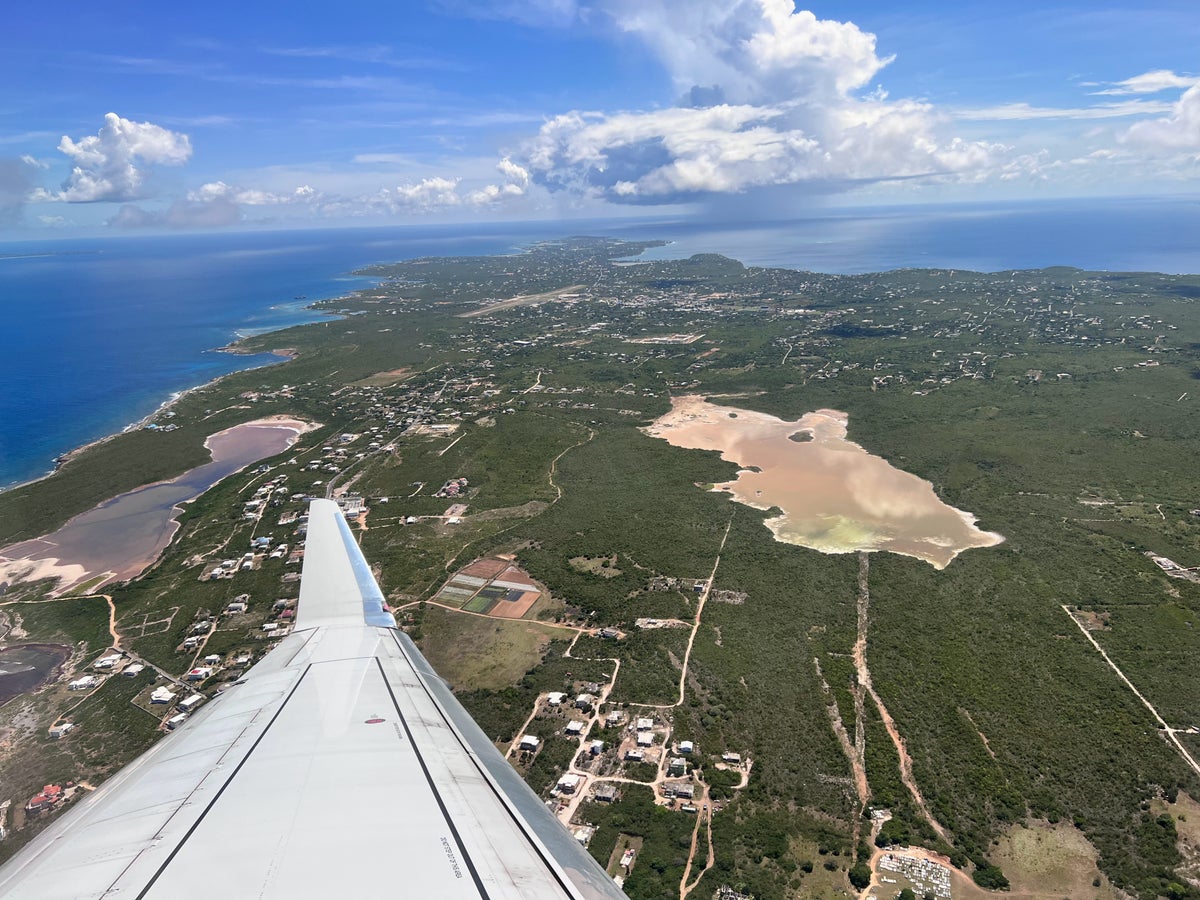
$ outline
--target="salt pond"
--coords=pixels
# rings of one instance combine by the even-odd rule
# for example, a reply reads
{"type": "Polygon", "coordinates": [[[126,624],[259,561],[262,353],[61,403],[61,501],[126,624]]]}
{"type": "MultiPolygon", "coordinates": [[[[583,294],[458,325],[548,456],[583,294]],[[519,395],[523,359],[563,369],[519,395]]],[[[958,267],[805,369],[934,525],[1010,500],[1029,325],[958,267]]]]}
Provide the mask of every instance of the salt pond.
{"type": "Polygon", "coordinates": [[[1002,535],[977,529],[974,516],[943,503],[930,483],[897,468],[847,438],[848,415],[825,408],[789,422],[764,413],[711,404],[699,396],[674,397],[672,409],[644,430],[680,448],[715,450],[725,459],[743,467],[736,479],[713,489],[728,492],[737,501],[761,510],[780,509],[780,514],[765,521],[777,540],[830,553],[882,550],[919,558],[942,570],[963,550],[1000,544],[1002,535]]]}
{"type": "Polygon", "coordinates": [[[119,495],[68,521],[55,533],[0,549],[0,581],[30,581],[48,578],[59,579],[59,591],[93,577],[103,578],[93,589],[103,583],[134,578],[154,562],[170,541],[178,527],[174,513],[181,504],[189,502],[226,477],[259,460],[280,453],[293,444],[299,435],[313,427],[308,423],[283,417],[244,423],[211,435],[205,443],[213,458],[211,462],[201,465],[171,480],[145,486],[119,495]]]}

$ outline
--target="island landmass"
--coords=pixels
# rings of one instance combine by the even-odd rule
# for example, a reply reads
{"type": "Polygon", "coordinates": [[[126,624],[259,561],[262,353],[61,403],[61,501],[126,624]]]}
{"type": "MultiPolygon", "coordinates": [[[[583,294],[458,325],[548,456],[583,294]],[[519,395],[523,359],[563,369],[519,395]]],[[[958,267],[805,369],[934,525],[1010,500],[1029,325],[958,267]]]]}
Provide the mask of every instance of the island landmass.
{"type": "Polygon", "coordinates": [[[377,285],[315,306],[339,317],[245,339],[234,349],[254,353],[287,347],[286,363],[227,376],[181,395],[137,428],[68,455],[52,476],[0,493],[0,558],[56,559],[55,567],[6,568],[0,598],[0,856],[8,857],[58,814],[187,717],[179,704],[228,690],[289,629],[296,610],[307,498],[332,497],[343,507],[399,621],[516,768],[633,898],[915,896],[1200,897],[1200,673],[1193,664],[1200,644],[1200,478],[1194,464],[1200,347],[1200,277],[1055,269],[990,273],[930,269],[846,276],[750,266],[713,254],[646,263],[635,258],[654,243],[568,237],[503,257],[430,257],[368,269],[377,285]],[[120,497],[180,479],[214,461],[213,440],[273,421],[284,429],[168,507],[169,532],[124,569],[115,562],[125,517],[107,523],[104,541],[44,541],[120,497]],[[722,424],[720,439],[674,440],[664,428],[682,408],[722,424]],[[831,488],[834,468],[860,466],[831,488]]]}

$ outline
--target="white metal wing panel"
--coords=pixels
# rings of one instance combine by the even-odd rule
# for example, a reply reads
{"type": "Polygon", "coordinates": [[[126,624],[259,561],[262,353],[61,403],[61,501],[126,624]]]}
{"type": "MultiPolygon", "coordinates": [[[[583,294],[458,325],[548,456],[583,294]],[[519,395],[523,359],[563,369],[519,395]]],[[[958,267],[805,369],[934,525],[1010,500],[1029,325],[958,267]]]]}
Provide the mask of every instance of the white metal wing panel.
{"type": "MultiPolygon", "coordinates": [[[[546,866],[554,871],[560,883],[570,887],[568,895],[596,900],[625,897],[603,870],[548,811],[544,803],[523,781],[453,696],[445,682],[437,676],[407,635],[393,630],[391,636],[405,662],[396,668],[416,674],[421,688],[439,714],[448,732],[444,736],[447,755],[460,763],[470,758],[481,778],[480,785],[485,785],[503,809],[509,825],[521,832],[546,866]]],[[[478,829],[471,829],[471,837],[478,837],[478,829]]],[[[469,780],[464,777],[455,783],[466,784],[469,780]]]]}
{"type": "MultiPolygon", "coordinates": [[[[288,669],[270,672],[201,709],[185,726],[164,740],[108,782],[40,836],[0,871],[0,896],[63,900],[104,897],[122,882],[146,881],[199,815],[204,796],[214,794],[244,756],[293,685],[299,673],[288,669]]],[[[271,655],[288,653],[287,644],[302,645],[303,638],[296,635],[271,655]]]]}
{"type": "Polygon", "coordinates": [[[330,500],[314,500],[310,506],[309,518],[296,627],[300,629],[329,624],[345,624],[349,623],[394,627],[396,623],[390,613],[386,612],[384,598],[338,506],[330,500]]]}
{"type": "Polygon", "coordinates": [[[316,611],[305,629],[292,634],[233,687],[57,822],[0,870],[0,897],[34,900],[81,900],[125,898],[188,900],[220,896],[297,900],[308,898],[401,896],[611,900],[624,894],[556,821],[489,742],[407,638],[393,628],[368,624],[384,613],[378,589],[336,505],[314,502],[301,602],[316,611]],[[333,586],[324,577],[326,561],[340,574],[333,586]]]}
{"type": "Polygon", "coordinates": [[[416,749],[406,734],[374,657],[316,663],[307,668],[297,687],[252,753],[206,811],[145,896],[152,898],[186,897],[195,884],[204,884],[209,896],[288,897],[367,897],[378,891],[389,855],[404,856],[403,883],[413,896],[472,899],[481,896],[460,861],[462,853],[424,773],[416,749]],[[325,711],[319,719],[308,714],[314,706],[325,711]],[[375,855],[364,854],[365,847],[375,847],[375,855]]]}

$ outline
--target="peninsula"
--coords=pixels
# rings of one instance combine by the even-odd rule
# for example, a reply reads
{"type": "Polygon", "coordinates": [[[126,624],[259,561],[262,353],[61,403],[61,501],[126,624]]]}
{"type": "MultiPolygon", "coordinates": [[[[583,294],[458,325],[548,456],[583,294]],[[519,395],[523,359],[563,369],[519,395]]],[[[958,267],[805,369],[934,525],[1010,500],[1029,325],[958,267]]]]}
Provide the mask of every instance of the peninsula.
{"type": "Polygon", "coordinates": [[[329,497],[341,505],[397,617],[507,758],[633,898],[881,896],[907,887],[918,896],[981,898],[1007,886],[1018,896],[1200,897],[1200,676],[1191,662],[1200,650],[1200,480],[1193,461],[1200,348],[1200,277],[1058,269],[1001,273],[925,270],[842,276],[748,266],[718,255],[628,264],[651,244],[567,237],[507,257],[432,257],[369,269],[376,285],[318,307],[339,318],[245,339],[246,352],[289,347],[289,362],[229,376],[186,394],[147,426],[75,453],[53,476],[0,494],[0,546],[7,548],[0,625],[11,690],[0,684],[0,798],[7,856],[66,807],[180,722],[180,701],[204,702],[232,686],[294,622],[308,497],[329,497]],[[102,517],[133,501],[158,517],[144,528],[102,517]]]}

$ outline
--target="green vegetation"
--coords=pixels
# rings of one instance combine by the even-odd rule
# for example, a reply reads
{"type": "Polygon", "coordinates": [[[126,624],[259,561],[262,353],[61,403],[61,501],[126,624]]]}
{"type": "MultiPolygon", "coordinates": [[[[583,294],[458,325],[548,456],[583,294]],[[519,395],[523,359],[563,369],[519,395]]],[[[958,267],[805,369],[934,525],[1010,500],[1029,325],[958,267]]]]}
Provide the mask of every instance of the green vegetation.
{"type": "MultiPolygon", "coordinates": [[[[156,733],[157,720],[132,705],[129,701],[153,680],[148,672],[136,678],[111,678],[84,700],[77,693],[68,693],[64,678],[52,679],[34,693],[19,696],[0,707],[0,728],[7,736],[4,765],[0,770],[0,794],[18,809],[45,785],[90,779],[98,782],[149,746],[156,733]],[[60,740],[51,739],[47,730],[58,721],[72,722],[76,728],[60,740]]],[[[31,603],[12,603],[0,607],[0,624],[20,627],[22,642],[66,644],[73,651],[66,665],[91,663],[109,644],[107,605],[101,598],[31,603]]],[[[8,837],[3,844],[6,853],[14,852],[35,836],[51,819],[42,816],[8,837]]],[[[11,645],[13,631],[6,636],[11,645]]]]}
{"type": "Polygon", "coordinates": [[[456,615],[440,608],[430,607],[425,611],[422,626],[424,637],[421,643],[421,651],[438,673],[463,689],[501,686],[515,683],[541,660],[544,649],[550,642],[555,630],[529,622],[456,615]]]}
{"type": "Polygon", "coordinates": [[[871,867],[864,862],[860,861],[853,866],[848,873],[849,881],[856,890],[862,891],[868,886],[871,880],[871,867]]]}
{"type": "MultiPolygon", "coordinates": [[[[460,693],[459,698],[483,731],[500,744],[507,744],[517,736],[516,731],[532,711],[534,701],[539,694],[550,691],[569,691],[575,679],[587,679],[600,678],[611,671],[611,665],[585,660],[565,658],[561,655],[567,645],[567,641],[555,641],[547,649],[542,663],[527,673],[517,685],[496,690],[468,690],[460,693]]],[[[548,784],[535,784],[539,791],[548,784]]]]}
{"type": "MultiPolygon", "coordinates": [[[[1195,278],[1054,270],[997,274],[927,271],[845,276],[750,268],[714,255],[631,267],[610,264],[641,247],[579,239],[545,245],[515,257],[410,261],[373,270],[382,287],[322,305],[345,318],[247,340],[246,349],[297,348],[287,365],[231,376],[180,401],[172,434],[128,433],[78,456],[53,478],[0,496],[0,541],[35,536],[112,493],[203,462],[203,436],[241,420],[282,412],[322,423],[263,474],[239,473],[189,505],[177,539],[149,573],[113,591],[120,627],[136,652],[176,673],[192,660],[177,649],[192,626],[247,592],[251,611],[219,620],[210,649],[264,651],[261,627],[276,600],[298,594],[285,559],[268,559],[231,581],[200,581],[204,565],[242,553],[253,536],[298,540],[276,517],[301,506],[288,500],[256,522],[242,518],[240,505],[268,475],[287,472],[289,492],[318,494],[342,484],[370,499],[363,545],[389,599],[487,734],[505,746],[528,717],[539,694],[618,676],[609,702],[636,716],[639,704],[674,705],[691,628],[639,629],[639,618],[694,621],[699,595],[671,579],[707,579],[724,539],[720,566],[691,649],[682,705],[668,709],[673,738],[696,741],[695,766],[721,808],[712,819],[714,863],[692,896],[710,896],[722,884],[761,898],[826,894],[869,878],[859,847],[872,841],[846,757],[831,727],[817,665],[852,741],[861,727],[870,806],[891,811],[875,842],[940,848],[985,888],[1008,883],[1004,838],[1031,818],[1079,830],[1112,883],[1136,897],[1200,896],[1180,873],[1179,822],[1164,804],[1200,785],[1142,705],[1084,638],[1065,606],[1099,629],[1089,632],[1174,728],[1200,723],[1200,583],[1168,576],[1146,554],[1200,567],[1200,478],[1189,451],[1200,437],[1200,321],[1195,278]],[[941,572],[913,558],[872,554],[867,659],[875,688],[895,721],[930,813],[950,838],[943,842],[900,776],[900,758],[874,703],[854,706],[858,560],[774,542],[762,521],[770,516],[703,488],[733,478],[737,467],[708,452],[676,449],[639,431],[685,392],[791,419],[820,407],[848,412],[850,439],[932,484],[942,498],[1006,537],[999,547],[967,551],[941,572]],[[459,566],[495,552],[509,553],[556,597],[540,614],[584,633],[564,657],[574,631],[481,618],[424,605],[459,566]],[[458,318],[489,303],[581,284],[580,297],[458,318]],[[748,784],[714,765],[727,750],[754,760],[748,784]],[[633,343],[680,333],[703,335],[694,343],[633,343]],[[436,496],[443,483],[467,478],[462,494],[436,496]],[[340,457],[332,445],[343,432],[359,435],[340,457]],[[454,503],[468,506],[456,525],[443,518],[454,503]],[[745,599],[719,603],[719,590],[745,599]]],[[[654,804],[649,790],[627,785],[616,804],[583,803],[579,819],[598,826],[590,851],[605,864],[621,833],[645,839],[626,887],[632,897],[674,896],[687,858],[694,819],[654,804]]],[[[82,600],[21,607],[30,623],[51,608],[60,619],[42,630],[107,642],[103,602],[82,600]]],[[[538,718],[529,728],[547,741],[521,770],[543,792],[568,765],[576,742],[554,735],[562,721],[538,718]]],[[[70,771],[100,772],[150,739],[136,728],[103,759],[77,746],[70,771]]],[[[69,769],[60,753],[53,765],[21,756],[30,783],[69,769]]]]}
{"type": "MultiPolygon", "coordinates": [[[[108,609],[102,597],[91,598],[67,599],[51,602],[29,602],[6,604],[0,608],[0,623],[16,626],[25,633],[22,641],[61,643],[78,646],[81,654],[99,653],[111,640],[107,629],[108,609]]],[[[10,633],[7,641],[11,643],[16,635],[10,633]]]]}
{"type": "Polygon", "coordinates": [[[634,866],[624,885],[624,890],[634,900],[653,900],[676,895],[686,862],[691,839],[692,820],[654,804],[650,789],[629,785],[624,792],[621,801],[615,804],[587,803],[581,816],[598,827],[589,849],[601,865],[606,865],[619,833],[641,837],[643,841],[634,866]]]}

